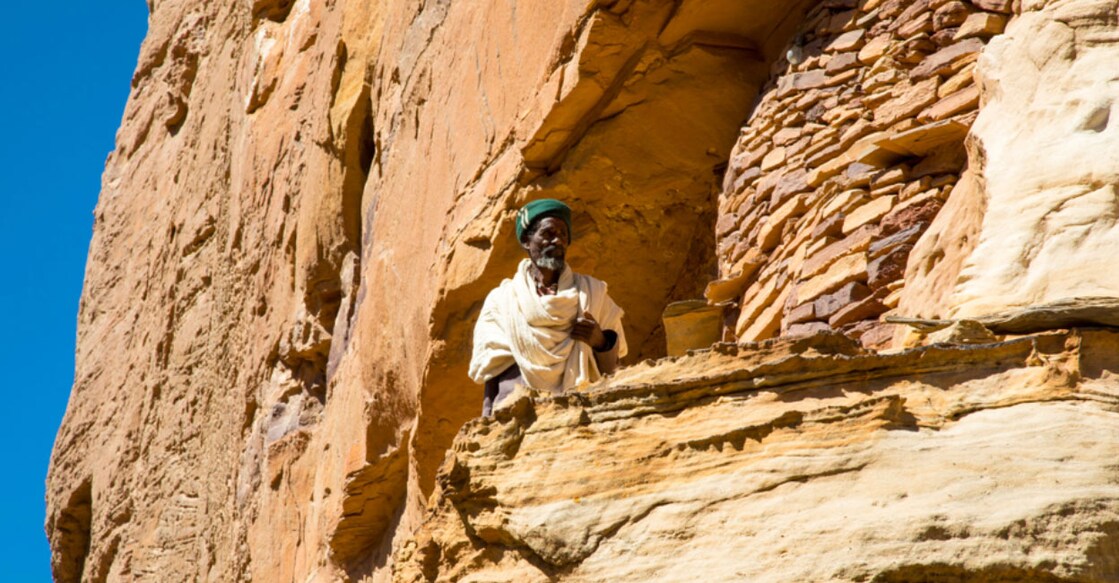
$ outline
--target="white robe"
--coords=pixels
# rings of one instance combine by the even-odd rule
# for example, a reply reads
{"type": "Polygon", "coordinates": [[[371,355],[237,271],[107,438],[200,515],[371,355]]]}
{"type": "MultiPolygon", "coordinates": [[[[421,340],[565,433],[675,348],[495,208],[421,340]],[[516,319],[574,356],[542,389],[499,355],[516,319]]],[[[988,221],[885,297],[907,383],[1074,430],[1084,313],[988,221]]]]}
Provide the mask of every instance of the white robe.
{"type": "Polygon", "coordinates": [[[560,277],[556,295],[538,295],[530,270],[531,262],[525,258],[520,264],[514,278],[505,280],[487,296],[474,331],[474,342],[469,374],[476,383],[485,383],[516,363],[527,385],[533,389],[557,393],[586,382],[592,382],[601,377],[590,346],[571,337],[570,333],[576,318],[585,311],[591,314],[603,330],[611,330],[617,333],[618,358],[626,356],[627,346],[621,322],[624,311],[608,296],[606,283],[592,277],[575,273],[566,265],[560,277]]]}

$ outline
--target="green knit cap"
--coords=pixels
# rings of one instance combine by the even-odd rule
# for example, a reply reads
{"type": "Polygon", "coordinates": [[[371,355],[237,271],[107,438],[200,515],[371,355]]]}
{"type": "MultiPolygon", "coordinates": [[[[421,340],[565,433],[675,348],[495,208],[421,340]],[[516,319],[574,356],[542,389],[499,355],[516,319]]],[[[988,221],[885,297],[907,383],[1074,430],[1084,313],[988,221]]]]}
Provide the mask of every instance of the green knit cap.
{"type": "Polygon", "coordinates": [[[565,203],[555,199],[540,199],[528,203],[518,211],[516,221],[516,233],[518,241],[522,241],[522,234],[536,219],[545,216],[554,216],[562,219],[566,224],[568,232],[568,239],[570,240],[572,223],[571,210],[565,203]]]}

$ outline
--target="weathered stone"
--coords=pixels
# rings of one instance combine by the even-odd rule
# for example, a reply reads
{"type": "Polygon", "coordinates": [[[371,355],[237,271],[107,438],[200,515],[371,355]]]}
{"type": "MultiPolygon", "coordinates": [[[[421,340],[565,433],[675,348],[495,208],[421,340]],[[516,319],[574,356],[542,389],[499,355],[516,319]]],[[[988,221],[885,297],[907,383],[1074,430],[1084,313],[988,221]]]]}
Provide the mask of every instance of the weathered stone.
{"type": "Polygon", "coordinates": [[[934,77],[910,86],[900,86],[894,90],[894,97],[874,111],[875,121],[884,126],[889,126],[903,119],[912,117],[937,101],[937,95],[938,79],[934,77]]]}
{"type": "MultiPolygon", "coordinates": [[[[1106,332],[1047,334],[1012,343],[874,356],[833,334],[789,344],[767,339],[840,327],[868,348],[886,348],[894,326],[871,320],[884,310],[920,318],[976,315],[999,334],[1119,323],[1112,276],[1115,163],[1110,128],[1115,2],[1019,2],[1020,16],[978,56],[1012,2],[975,0],[983,14],[956,0],[826,0],[817,3],[627,0],[506,3],[253,0],[244,4],[150,2],[152,17],[116,148],[108,161],[82,302],[74,393],[52,457],[47,490],[47,526],[57,581],[141,579],[247,581],[611,580],[1113,580],[1116,518],[1113,435],[1115,337],[1106,332]],[[571,265],[605,279],[626,312],[632,355],[615,377],[554,400],[518,390],[489,421],[475,421],[478,393],[465,382],[471,326],[485,291],[509,275],[522,253],[511,235],[514,209],[545,195],[570,201],[577,215],[571,265]],[[702,295],[723,305],[704,339],[767,342],[631,366],[663,355],[675,332],[660,325],[666,303],[702,295]],[[963,150],[975,113],[977,87],[986,106],[963,150]],[[905,246],[913,244],[905,279],[895,279],[905,246]],[[790,64],[784,54],[800,43],[804,60],[790,64]],[[1037,472],[1053,478],[1038,495],[1037,472]]],[[[990,336],[944,332],[947,341],[991,343],[990,336]]]]}
{"type": "Polygon", "coordinates": [[[932,333],[928,335],[926,342],[930,344],[957,344],[961,345],[976,344],[991,344],[998,341],[997,337],[988,329],[979,322],[972,320],[961,320],[955,322],[950,326],[932,333]]]}
{"type": "Polygon", "coordinates": [[[1102,297],[1075,297],[1044,304],[1033,305],[1027,308],[1012,310],[990,314],[978,319],[985,327],[998,334],[1021,334],[1045,330],[1062,329],[1080,326],[1104,326],[1114,328],[1119,327],[1119,299],[1108,296],[1102,297]]]}
{"type": "Polygon", "coordinates": [[[803,213],[805,208],[804,197],[794,196],[776,209],[768,216],[757,236],[757,246],[764,252],[772,250],[778,243],[787,222],[791,219],[803,213]]]}
{"type": "Polygon", "coordinates": [[[930,224],[940,211],[943,206],[943,201],[939,198],[931,194],[915,198],[900,204],[883,217],[879,223],[880,229],[880,236],[888,238],[901,231],[906,230],[917,224],[930,224]]]}
{"type": "Polygon", "coordinates": [[[865,349],[877,351],[889,348],[896,330],[895,325],[874,320],[862,320],[844,328],[844,333],[849,336],[858,340],[865,349]]]}
{"type": "Polygon", "coordinates": [[[845,306],[837,311],[829,318],[828,323],[832,328],[839,328],[863,320],[875,318],[889,310],[881,301],[884,290],[879,290],[870,296],[852,304],[845,306]]]}
{"type": "Polygon", "coordinates": [[[923,123],[937,122],[958,114],[976,109],[979,103],[979,87],[971,85],[942,99],[919,115],[917,120],[923,123]]]}
{"type": "Polygon", "coordinates": [[[909,23],[918,20],[928,13],[930,0],[915,0],[908,2],[902,2],[901,6],[905,8],[893,19],[891,25],[894,30],[897,30],[909,23]]]}
{"type": "Polygon", "coordinates": [[[994,14],[987,12],[979,12],[970,15],[959,28],[954,37],[957,40],[975,37],[990,37],[1002,33],[1005,29],[1007,22],[1007,18],[1000,14],[994,14]]]}
{"type": "Polygon", "coordinates": [[[811,321],[816,318],[814,304],[811,302],[798,306],[787,312],[783,320],[785,324],[789,325],[811,321]]]}
{"type": "Polygon", "coordinates": [[[887,51],[892,43],[892,38],[888,35],[880,35],[867,42],[858,53],[858,58],[860,62],[866,65],[872,65],[882,57],[887,51]]]}
{"type": "Polygon", "coordinates": [[[794,74],[783,78],[778,88],[778,94],[779,98],[783,98],[797,91],[805,91],[824,87],[828,83],[829,78],[826,72],[822,69],[817,69],[807,72],[794,74]]]}
{"type": "Polygon", "coordinates": [[[897,28],[897,35],[902,38],[910,39],[918,35],[924,35],[931,34],[934,29],[932,15],[927,12],[923,12],[914,19],[906,21],[897,28]]]}
{"type": "MultiPolygon", "coordinates": [[[[808,322],[796,323],[789,325],[785,333],[785,337],[792,338],[811,336],[823,333],[830,332],[833,328],[826,322],[816,321],[808,322]]],[[[811,304],[806,305],[811,306],[811,304]]]]}
{"type": "Polygon", "coordinates": [[[1012,12],[1013,0],[970,0],[973,5],[984,10],[1009,14],[1012,12]]]}
{"type": "Polygon", "coordinates": [[[782,175],[771,196],[772,202],[779,205],[784,203],[791,197],[811,190],[807,183],[807,171],[802,168],[797,168],[792,171],[782,175]]]}
{"type": "Polygon", "coordinates": [[[707,284],[704,295],[709,302],[716,304],[732,300],[741,296],[747,284],[766,258],[760,251],[755,248],[749,251],[735,266],[735,270],[728,276],[711,282],[707,284]]]}
{"type": "Polygon", "coordinates": [[[903,277],[909,255],[912,250],[912,245],[899,245],[893,247],[869,263],[867,267],[867,282],[870,289],[877,290],[903,277]]]}
{"type": "Polygon", "coordinates": [[[923,156],[945,144],[961,144],[969,128],[956,120],[946,120],[933,123],[925,124],[903,132],[885,135],[876,142],[879,146],[903,156],[923,156]]]}
{"type": "Polygon", "coordinates": [[[974,83],[974,64],[970,64],[962,69],[951,77],[943,82],[938,89],[938,97],[943,98],[956,92],[961,90],[974,83]]]}
{"type": "Polygon", "coordinates": [[[870,296],[872,291],[864,284],[860,282],[850,282],[834,292],[821,296],[814,301],[814,317],[828,318],[844,307],[854,304],[870,296]]]}
{"type": "Polygon", "coordinates": [[[836,56],[829,61],[826,70],[829,74],[835,74],[861,66],[856,53],[846,53],[836,56]]]}
{"type": "Polygon", "coordinates": [[[741,221],[741,217],[736,214],[723,214],[716,223],[716,234],[720,237],[724,237],[737,227],[741,221]]]}
{"type": "MultiPolygon", "coordinates": [[[[1063,301],[1070,298],[1099,296],[1119,288],[1112,265],[1117,232],[1112,228],[1114,186],[1119,181],[1111,141],[1109,104],[1117,97],[1097,84],[1097,71],[1119,55],[1114,46],[1085,40],[1103,28],[1087,14],[1106,12],[1102,5],[1083,2],[1055,5],[1034,5],[1010,24],[1006,32],[985,52],[976,72],[988,97],[973,127],[971,159],[981,161],[984,208],[980,230],[972,236],[975,249],[953,259],[963,261],[958,279],[941,284],[947,287],[939,315],[972,320],[992,313],[1063,301]],[[1073,111],[1068,105],[1075,102],[1097,104],[1073,111]],[[1031,54],[1051,55],[1039,64],[1032,60],[1031,54]],[[1075,23],[1069,27],[1051,25],[1056,20],[1075,23]]],[[[954,188],[949,199],[968,196],[968,189],[954,188]]]]}
{"type": "Polygon", "coordinates": [[[846,255],[866,250],[877,233],[877,227],[872,225],[865,225],[842,239],[828,245],[818,252],[806,259],[801,268],[800,277],[805,278],[814,276],[830,266],[837,260],[846,255]]]}
{"type": "Polygon", "coordinates": [[[841,212],[830,215],[826,215],[824,219],[819,222],[812,230],[811,237],[816,240],[831,236],[838,236],[842,234],[842,227],[844,216],[841,212]]]}
{"type": "Polygon", "coordinates": [[[777,147],[770,150],[763,158],[761,162],[761,168],[763,172],[769,172],[783,165],[786,160],[786,150],[782,147],[777,147]]]}
{"type": "Polygon", "coordinates": [[[953,0],[937,8],[933,15],[933,21],[934,29],[938,31],[948,28],[960,26],[966,21],[973,11],[969,5],[959,0],[953,0]]]}
{"type": "Polygon", "coordinates": [[[843,226],[843,233],[850,233],[863,226],[876,221],[889,212],[893,207],[897,196],[879,196],[858,207],[848,212],[845,218],[843,226]]]}
{"type": "Polygon", "coordinates": [[[906,165],[900,165],[878,173],[872,177],[870,185],[872,189],[876,189],[904,182],[910,177],[911,169],[906,165]]]}
{"type": "Polygon", "coordinates": [[[1114,334],[1085,331],[965,347],[933,346],[899,354],[874,355],[831,335],[714,351],[629,369],[583,394],[552,398],[525,398],[495,419],[473,421],[464,428],[442,469],[431,511],[416,542],[399,548],[395,561],[398,581],[458,580],[609,581],[694,580],[697,572],[712,580],[795,581],[917,580],[948,571],[964,579],[994,576],[1104,580],[1111,575],[1106,559],[1115,543],[1109,525],[1119,519],[1114,458],[1119,455],[1114,380],[1099,371],[1114,368],[1114,334]],[[1045,487],[1038,487],[1037,466],[1047,467],[1045,487]],[[899,548],[917,548],[918,556],[899,556],[899,548]],[[812,509],[789,518],[790,508],[812,509]],[[863,552],[851,554],[852,540],[863,552]]]}
{"type": "Polygon", "coordinates": [[[984,46],[983,40],[971,38],[962,41],[943,49],[928,57],[910,72],[911,77],[918,80],[946,73],[963,63],[973,61],[976,55],[984,46]]]}
{"type": "Polygon", "coordinates": [[[799,127],[783,127],[774,135],[773,140],[774,144],[778,146],[786,146],[800,138],[803,130],[799,127]]]}
{"type": "Polygon", "coordinates": [[[867,262],[866,253],[859,252],[839,258],[823,273],[799,283],[796,292],[797,303],[799,304],[811,301],[824,294],[835,290],[853,281],[866,281],[867,271],[867,262]]]}
{"type": "Polygon", "coordinates": [[[740,318],[736,336],[742,342],[754,342],[771,339],[779,335],[784,301],[793,294],[794,288],[784,285],[777,285],[778,292],[774,301],[763,306],[754,318],[745,322],[740,318]]]}
{"type": "Polygon", "coordinates": [[[911,225],[904,229],[895,232],[886,238],[880,239],[871,244],[868,250],[868,257],[872,260],[876,259],[884,254],[892,251],[893,249],[902,245],[912,245],[917,241],[927,227],[928,223],[917,223],[911,225]]]}
{"type": "Polygon", "coordinates": [[[827,45],[826,50],[832,52],[847,53],[845,52],[855,51],[863,46],[866,33],[864,29],[856,29],[838,36],[827,45]]]}

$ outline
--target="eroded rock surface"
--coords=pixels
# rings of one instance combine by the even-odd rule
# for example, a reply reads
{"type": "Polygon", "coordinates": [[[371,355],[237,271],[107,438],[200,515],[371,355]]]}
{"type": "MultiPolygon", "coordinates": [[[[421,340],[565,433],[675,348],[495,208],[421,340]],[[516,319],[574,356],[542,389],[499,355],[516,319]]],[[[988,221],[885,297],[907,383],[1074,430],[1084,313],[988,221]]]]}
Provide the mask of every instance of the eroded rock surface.
{"type": "Polygon", "coordinates": [[[971,347],[941,345],[890,355],[866,353],[845,337],[831,336],[718,349],[629,369],[578,394],[552,399],[521,398],[491,420],[472,421],[463,431],[443,467],[430,516],[416,541],[398,553],[397,581],[692,581],[697,580],[802,581],[1111,581],[1119,564],[1119,376],[1119,334],[1109,331],[1075,330],[971,347]]]}
{"type": "MultiPolygon", "coordinates": [[[[726,338],[748,341],[842,330],[867,346],[887,346],[895,332],[876,319],[883,314],[959,318],[977,312],[1002,335],[1092,323],[1113,325],[1114,292],[1099,261],[1109,239],[1107,157],[1049,160],[1070,107],[1078,113],[1077,147],[1106,151],[1108,85],[1098,72],[1112,45],[1114,2],[1034,2],[964,1],[579,0],[516,2],[255,0],[251,2],[154,1],[126,112],[104,175],[79,318],[76,381],[48,472],[46,527],[57,581],[376,581],[445,578],[648,580],[653,572],[680,579],[729,556],[754,557],[748,565],[725,561],[709,577],[814,579],[1114,578],[1113,395],[1107,332],[1050,333],[999,344],[878,356],[838,337],[748,346],[632,367],[590,392],[558,400],[520,400],[496,422],[478,422],[481,390],[466,380],[470,330],[487,290],[512,272],[521,252],[513,237],[512,212],[533,197],[564,197],[576,210],[572,266],[606,280],[624,310],[633,363],[665,354],[661,312],[671,302],[702,297],[726,307],[726,338]],[[1024,265],[1008,279],[981,264],[998,256],[1024,265]],[[1000,123],[1032,137],[1016,141],[995,135],[1000,123]],[[1040,261],[1022,263],[1024,248],[1045,250],[1040,261]],[[1025,141],[1027,169],[1010,168],[1025,141]],[[1013,197],[1023,179],[1045,179],[1013,197]],[[679,545],[677,564],[659,563],[679,545]]],[[[947,339],[990,340],[982,328],[947,339]]]]}
{"type": "Polygon", "coordinates": [[[1022,12],[984,52],[976,68],[984,103],[969,139],[970,161],[981,182],[948,205],[980,207],[982,212],[969,218],[941,216],[933,229],[960,229],[960,223],[972,223],[970,242],[960,246],[959,236],[929,237],[919,245],[907,279],[916,279],[937,268],[944,274],[936,284],[941,293],[932,298],[920,293],[903,301],[903,311],[915,316],[973,318],[1051,304],[1062,310],[1074,307],[1079,298],[1114,297],[1119,286],[1111,265],[1119,234],[1116,228],[1116,134],[1110,120],[1117,94],[1110,75],[1098,73],[1109,68],[1119,50],[1115,42],[1117,3],[1094,1],[1049,2],[1022,1],[1022,12]]]}

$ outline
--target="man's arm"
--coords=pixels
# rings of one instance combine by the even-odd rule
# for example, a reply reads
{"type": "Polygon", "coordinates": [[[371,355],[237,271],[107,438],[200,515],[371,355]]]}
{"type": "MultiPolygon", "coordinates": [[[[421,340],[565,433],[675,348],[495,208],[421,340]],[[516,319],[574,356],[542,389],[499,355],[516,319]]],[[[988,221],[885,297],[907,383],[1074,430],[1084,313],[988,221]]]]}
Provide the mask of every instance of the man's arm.
{"type": "Polygon", "coordinates": [[[617,369],[618,355],[617,333],[611,330],[602,330],[598,323],[589,312],[584,312],[583,316],[576,319],[572,332],[572,337],[589,345],[593,350],[596,363],[601,374],[605,375],[613,372],[617,369]]]}

